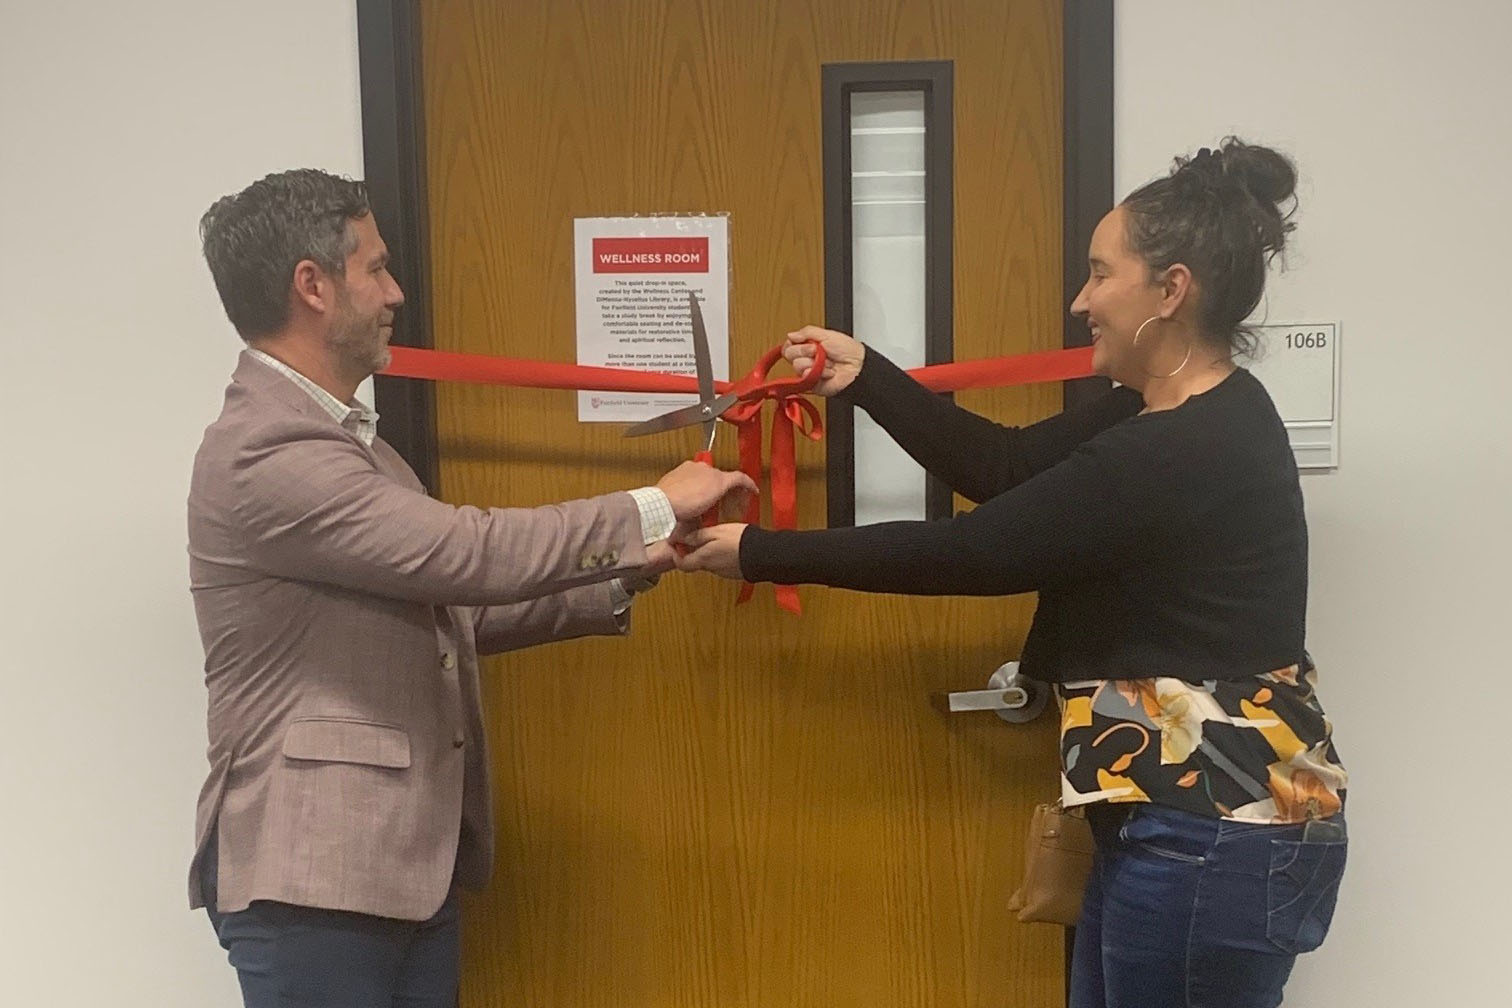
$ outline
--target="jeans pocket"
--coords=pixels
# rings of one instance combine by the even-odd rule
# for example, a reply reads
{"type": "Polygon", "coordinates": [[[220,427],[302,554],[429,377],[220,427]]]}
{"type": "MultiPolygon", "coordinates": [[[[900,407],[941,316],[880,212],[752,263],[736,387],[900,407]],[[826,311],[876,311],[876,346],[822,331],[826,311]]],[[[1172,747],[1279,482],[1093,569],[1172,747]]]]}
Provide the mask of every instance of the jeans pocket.
{"type": "Polygon", "coordinates": [[[1119,830],[1118,838],[1128,848],[1172,861],[1193,865],[1204,864],[1216,830],[1217,820],[1206,821],[1183,812],[1142,804],[1130,814],[1119,830]]]}
{"type": "Polygon", "coordinates": [[[1320,946],[1331,924],[1346,860],[1347,840],[1319,842],[1272,840],[1270,852],[1270,866],[1267,881],[1267,937],[1281,952],[1293,955],[1312,951],[1320,946]]]}

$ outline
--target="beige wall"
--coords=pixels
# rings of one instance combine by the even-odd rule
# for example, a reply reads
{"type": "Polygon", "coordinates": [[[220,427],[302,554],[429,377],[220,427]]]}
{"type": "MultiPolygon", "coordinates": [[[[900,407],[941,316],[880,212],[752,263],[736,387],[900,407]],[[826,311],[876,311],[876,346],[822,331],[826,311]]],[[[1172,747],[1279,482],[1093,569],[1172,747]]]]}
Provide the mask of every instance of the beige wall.
{"type": "Polygon", "coordinates": [[[347,0],[141,0],[129,3],[0,0],[0,453],[0,516],[5,576],[0,591],[0,765],[5,779],[0,831],[0,1001],[8,1005],[168,1008],[238,1004],[235,981],[202,915],[187,911],[184,877],[191,841],[193,806],[205,764],[202,657],[186,588],[183,504],[191,456],[204,426],[213,418],[240,344],[223,316],[198,250],[197,217],[212,200],[267,172],[306,164],[361,175],[354,6],[347,0]]]}

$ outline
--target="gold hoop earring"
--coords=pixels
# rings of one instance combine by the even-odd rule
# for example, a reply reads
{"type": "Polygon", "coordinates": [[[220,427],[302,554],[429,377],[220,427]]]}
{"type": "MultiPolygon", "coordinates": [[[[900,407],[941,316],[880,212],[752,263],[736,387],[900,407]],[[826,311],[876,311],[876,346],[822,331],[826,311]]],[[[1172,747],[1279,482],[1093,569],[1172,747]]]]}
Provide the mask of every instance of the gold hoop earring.
{"type": "MultiPolygon", "coordinates": [[[[1168,379],[1181,372],[1188,364],[1192,355],[1193,343],[1189,341],[1182,361],[1176,369],[1166,374],[1155,374],[1142,367],[1147,377],[1154,379],[1168,379]]],[[[1131,347],[1137,347],[1140,336],[1146,327],[1161,317],[1157,315],[1147,319],[1138,327],[1131,343],[1131,347]]]]}
{"type": "Polygon", "coordinates": [[[1193,344],[1188,342],[1186,352],[1180,365],[1174,370],[1167,374],[1154,374],[1146,370],[1146,375],[1153,379],[1166,379],[1171,378],[1182,371],[1189,362],[1192,354],[1193,344]]]}

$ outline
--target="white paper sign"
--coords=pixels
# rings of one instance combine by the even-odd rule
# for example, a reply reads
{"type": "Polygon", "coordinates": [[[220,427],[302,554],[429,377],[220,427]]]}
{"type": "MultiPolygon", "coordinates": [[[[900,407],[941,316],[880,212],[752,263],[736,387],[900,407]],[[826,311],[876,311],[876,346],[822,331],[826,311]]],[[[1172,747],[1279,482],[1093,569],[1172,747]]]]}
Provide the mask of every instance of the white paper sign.
{"type": "Polygon", "coordinates": [[[1339,416],[1338,404],[1340,335],[1338,323],[1311,323],[1255,326],[1261,345],[1261,354],[1245,365],[1266,387],[1284,421],[1299,468],[1332,468],[1338,466],[1339,416]]]}
{"type": "MultiPolygon", "coordinates": [[[[698,293],[710,346],[711,362],[716,380],[729,377],[729,317],[728,218],[724,216],[691,217],[576,218],[575,223],[577,355],[578,364],[691,375],[695,374],[688,292],[698,293]]],[[[587,422],[638,422],[696,402],[697,395],[579,392],[579,420],[587,422]]]]}

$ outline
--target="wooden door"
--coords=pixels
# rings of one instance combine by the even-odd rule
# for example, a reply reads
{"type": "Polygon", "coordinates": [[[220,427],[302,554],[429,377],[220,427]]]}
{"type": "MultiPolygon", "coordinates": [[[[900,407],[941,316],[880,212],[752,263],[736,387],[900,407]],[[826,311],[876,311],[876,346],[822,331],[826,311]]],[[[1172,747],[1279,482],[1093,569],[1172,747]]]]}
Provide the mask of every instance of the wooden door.
{"type": "MultiPolygon", "coordinates": [[[[1019,654],[1031,599],[925,600],[805,589],[802,619],[777,612],[767,587],[738,609],[728,583],[673,575],[635,604],[633,637],[553,645],[491,662],[485,684],[500,841],[493,888],[465,906],[464,1006],[654,1006],[1042,1006],[1062,1003],[1061,932],[1017,923],[1007,910],[1030,808],[1056,789],[1053,718],[1013,728],[986,714],[941,716],[928,703],[930,691],[980,687],[997,664],[1019,654]]],[[[437,348],[565,361],[574,359],[573,218],[656,212],[729,212],[732,241],[731,367],[741,372],[789,329],[823,317],[820,65],[831,61],[955,60],[955,340],[960,359],[1058,347],[1061,333],[1061,0],[428,0],[421,5],[435,341],[437,348]]],[[[443,496],[458,503],[531,505],[646,484],[694,451],[695,432],[623,442],[619,425],[579,424],[572,394],[447,385],[436,396],[443,496]]],[[[961,401],[1004,422],[1023,423],[1058,409],[1058,387],[967,393],[961,401]]],[[[801,525],[824,524],[823,445],[800,445],[801,525]]],[[[732,429],[716,451],[726,468],[736,464],[732,429]]]]}

